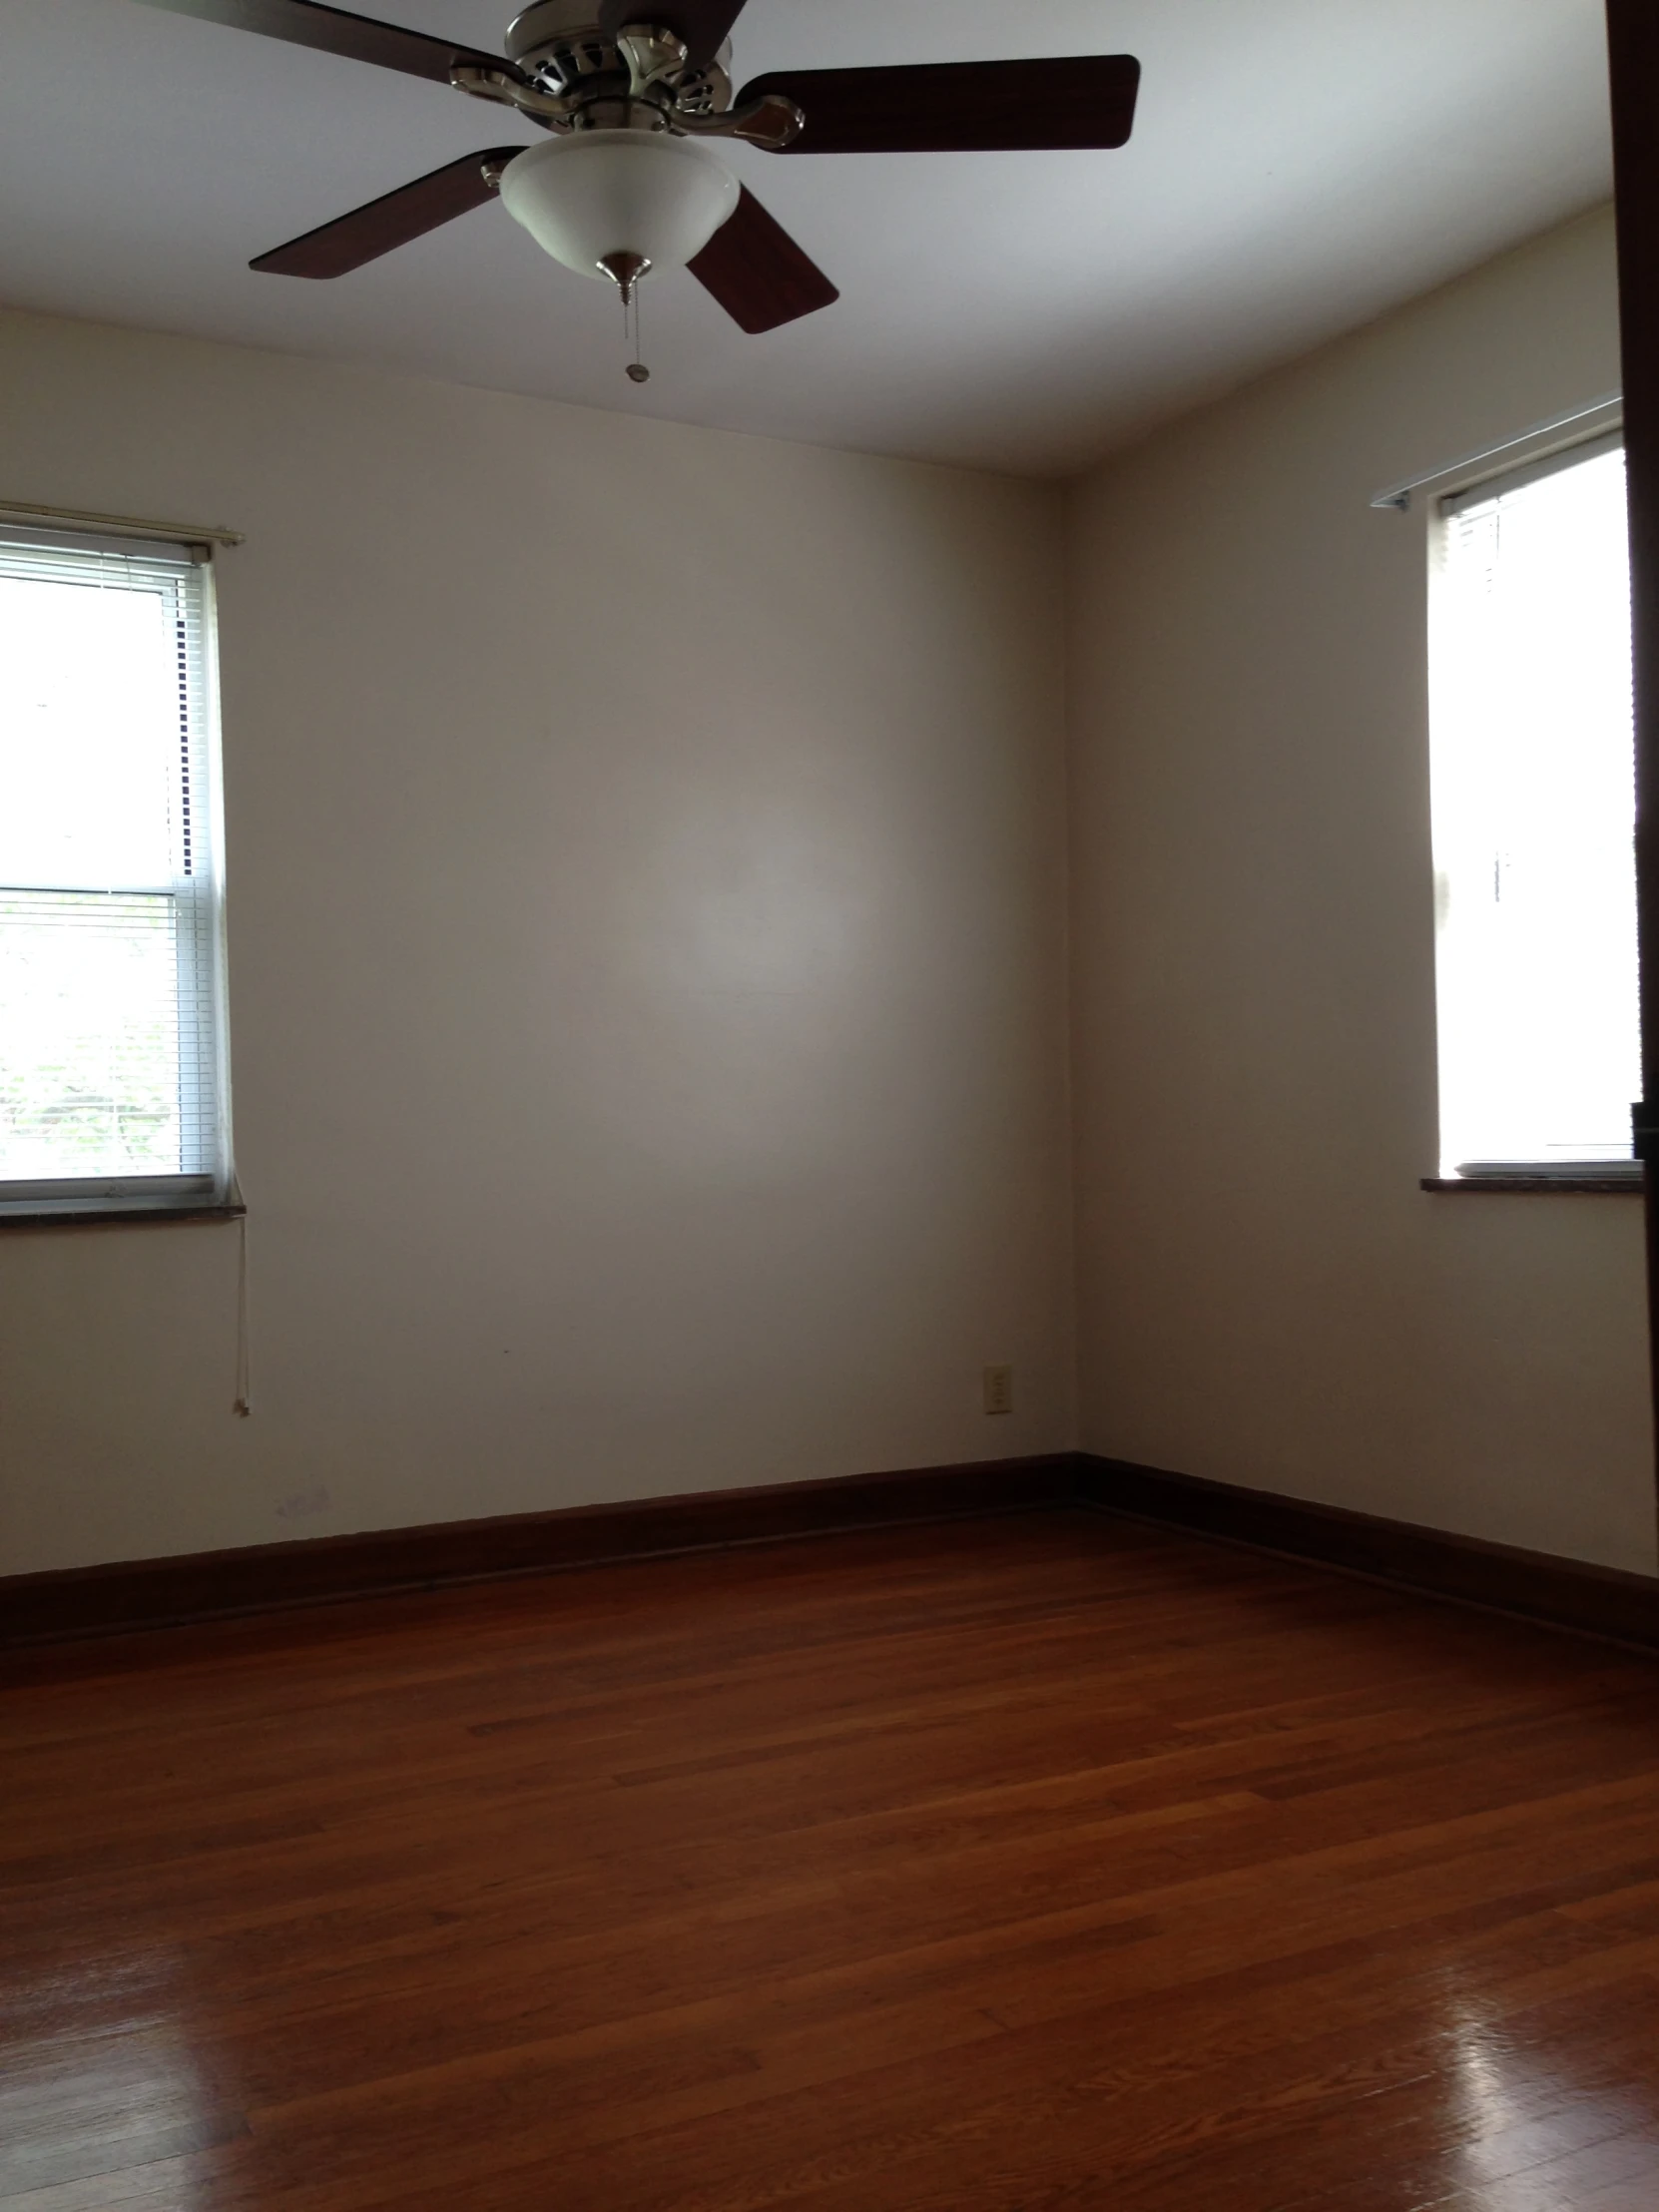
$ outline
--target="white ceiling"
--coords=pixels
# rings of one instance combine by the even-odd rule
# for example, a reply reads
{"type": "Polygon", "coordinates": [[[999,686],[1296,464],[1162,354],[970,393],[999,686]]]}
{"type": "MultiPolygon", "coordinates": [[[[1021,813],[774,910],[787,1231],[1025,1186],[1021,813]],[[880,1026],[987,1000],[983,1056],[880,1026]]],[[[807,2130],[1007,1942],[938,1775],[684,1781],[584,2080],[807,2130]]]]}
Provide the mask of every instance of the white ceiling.
{"type": "MultiPolygon", "coordinates": [[[[746,338],[683,273],[650,279],[644,298],[648,387],[625,381],[620,309],[610,286],[560,271],[493,205],[344,279],[315,283],[250,274],[249,258],[454,156],[536,135],[506,112],[424,82],[117,0],[2,0],[0,21],[0,299],[17,305],[407,369],[483,386],[817,442],[1043,474],[1067,472],[1164,419],[1599,201],[1611,192],[1602,0],[752,0],[734,39],[738,82],[772,68],[1129,50],[1145,64],[1138,129],[1122,153],[780,158],[738,146],[732,163],[842,288],[840,303],[780,333],[746,338]]],[[[366,11],[494,49],[512,0],[370,0],[366,11]]]]}

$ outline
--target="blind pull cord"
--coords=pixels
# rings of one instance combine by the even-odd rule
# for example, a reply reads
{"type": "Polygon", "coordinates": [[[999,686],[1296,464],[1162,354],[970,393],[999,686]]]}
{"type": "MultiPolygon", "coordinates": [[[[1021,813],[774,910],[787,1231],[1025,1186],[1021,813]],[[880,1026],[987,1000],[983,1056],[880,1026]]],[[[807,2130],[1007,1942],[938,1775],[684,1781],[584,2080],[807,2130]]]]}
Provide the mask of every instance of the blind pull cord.
{"type": "Polygon", "coordinates": [[[239,1417],[248,1418],[252,1413],[251,1391],[251,1351],[249,1305],[249,1255],[248,1220],[246,1213],[240,1218],[238,1298],[238,1324],[235,1412],[239,1417]]]}

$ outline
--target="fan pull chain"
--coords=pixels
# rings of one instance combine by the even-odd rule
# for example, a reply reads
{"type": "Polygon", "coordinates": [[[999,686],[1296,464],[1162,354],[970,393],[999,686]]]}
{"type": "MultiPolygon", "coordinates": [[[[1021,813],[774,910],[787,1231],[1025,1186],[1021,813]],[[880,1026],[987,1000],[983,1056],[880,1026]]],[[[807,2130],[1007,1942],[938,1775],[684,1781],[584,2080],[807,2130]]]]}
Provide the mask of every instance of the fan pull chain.
{"type": "MultiPolygon", "coordinates": [[[[641,357],[640,310],[641,283],[637,277],[630,288],[633,325],[634,359],[627,364],[626,373],[636,383],[642,384],[649,380],[651,372],[641,357]]],[[[630,298],[625,294],[625,341],[626,343],[630,298]]]]}

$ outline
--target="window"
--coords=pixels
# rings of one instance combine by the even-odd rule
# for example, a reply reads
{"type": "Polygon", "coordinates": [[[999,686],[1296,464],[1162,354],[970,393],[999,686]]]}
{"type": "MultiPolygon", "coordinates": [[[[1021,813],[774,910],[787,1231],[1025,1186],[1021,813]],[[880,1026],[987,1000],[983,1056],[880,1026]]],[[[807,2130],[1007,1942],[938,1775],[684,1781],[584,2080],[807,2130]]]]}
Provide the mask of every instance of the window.
{"type": "Polygon", "coordinates": [[[198,1206],[225,1201],[231,1182],[223,1010],[222,908],[213,713],[211,568],[187,546],[0,531],[0,1213],[198,1206]]]}
{"type": "Polygon", "coordinates": [[[1640,1094],[1634,834],[1634,773],[1628,544],[1622,440],[1616,432],[1441,500],[1436,520],[1432,604],[1432,759],[1442,1175],[1521,1166],[1548,1170],[1631,1161],[1630,1105],[1640,1094]]]}

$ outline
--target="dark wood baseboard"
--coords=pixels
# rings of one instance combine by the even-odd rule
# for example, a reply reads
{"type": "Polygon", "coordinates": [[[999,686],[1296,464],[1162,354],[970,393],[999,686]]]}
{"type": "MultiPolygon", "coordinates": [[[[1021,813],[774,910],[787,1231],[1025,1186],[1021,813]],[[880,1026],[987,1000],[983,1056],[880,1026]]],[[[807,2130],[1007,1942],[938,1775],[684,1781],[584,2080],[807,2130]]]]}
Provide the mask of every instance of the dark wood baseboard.
{"type": "Polygon", "coordinates": [[[290,1541],[217,1552],[0,1578],[0,1648],[193,1622],[383,1593],[521,1575],[692,1550],[810,1536],[845,1529],[1051,1507],[1070,1502],[1076,1479],[1076,1454],[1053,1454],[583,1507],[525,1515],[290,1541]]]}
{"type": "Polygon", "coordinates": [[[1054,1454],[681,1496],[314,1539],[0,1579],[0,1649],[706,1549],[813,1536],[859,1528],[1073,1506],[1102,1510],[1355,1575],[1421,1595],[1467,1604],[1659,1652],[1659,1580],[1086,1453],[1054,1454]]]}
{"type": "Polygon", "coordinates": [[[1081,1452],[1077,1457],[1076,1502],[1356,1575],[1411,1592],[1473,1605],[1650,1651],[1659,1651],[1659,1580],[1404,1523],[1081,1452]]]}

